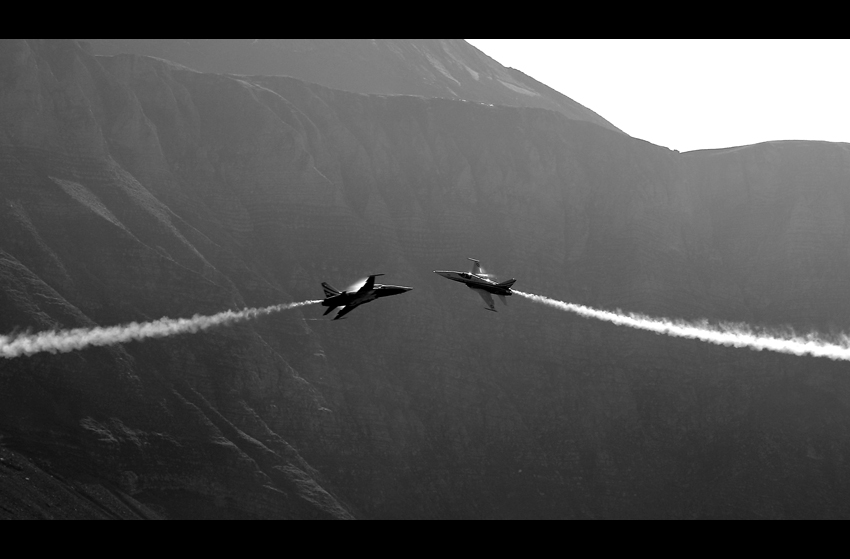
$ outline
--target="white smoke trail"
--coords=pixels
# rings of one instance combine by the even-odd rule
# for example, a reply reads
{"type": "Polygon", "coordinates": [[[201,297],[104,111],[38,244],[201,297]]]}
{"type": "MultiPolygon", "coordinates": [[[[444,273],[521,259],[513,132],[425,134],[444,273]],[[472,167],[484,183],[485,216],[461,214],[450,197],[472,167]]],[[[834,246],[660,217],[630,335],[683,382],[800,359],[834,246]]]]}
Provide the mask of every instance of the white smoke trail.
{"type": "Polygon", "coordinates": [[[165,337],[185,333],[193,333],[213,327],[252,319],[272,313],[321,302],[319,299],[300,302],[276,305],[263,308],[247,308],[241,311],[225,311],[211,316],[195,315],[190,318],[181,318],[173,319],[165,317],[155,321],[139,323],[133,322],[128,324],[108,327],[80,328],[7,336],[0,335],[0,357],[10,358],[42,352],[61,353],[77,350],[90,346],[107,346],[131,341],[165,337]]]}
{"type": "Polygon", "coordinates": [[[765,350],[801,356],[807,355],[832,359],[850,361],[850,337],[843,335],[836,341],[825,341],[817,332],[801,336],[794,334],[780,334],[754,330],[745,324],[723,323],[712,325],[706,321],[690,322],[650,317],[642,314],[605,311],[581,305],[562,302],[542,296],[525,293],[514,289],[513,292],[536,302],[555,308],[571,312],[586,318],[593,318],[621,325],[671,336],[693,339],[715,344],[740,348],[747,348],[758,351],[765,350]]]}

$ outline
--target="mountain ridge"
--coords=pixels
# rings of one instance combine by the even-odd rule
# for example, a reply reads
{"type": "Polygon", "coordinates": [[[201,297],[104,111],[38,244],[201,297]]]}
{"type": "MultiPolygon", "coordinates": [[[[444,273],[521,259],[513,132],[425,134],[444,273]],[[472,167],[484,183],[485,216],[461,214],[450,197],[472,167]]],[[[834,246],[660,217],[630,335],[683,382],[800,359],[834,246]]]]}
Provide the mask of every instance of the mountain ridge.
{"type": "MultiPolygon", "coordinates": [[[[841,363],[707,345],[589,321],[514,298],[497,313],[481,312],[479,299],[432,274],[433,269],[460,269],[474,255],[489,270],[519,278],[516,288],[558,299],[655,315],[847,331],[849,255],[844,251],[849,153],[846,144],[761,144],[721,154],[680,153],[583,121],[541,110],[418,96],[356,94],[287,77],[208,74],[139,55],[93,56],[72,42],[6,41],[0,44],[0,201],[0,332],[127,322],[318,299],[322,280],[337,285],[377,271],[414,291],[365,306],[341,321],[320,320],[321,309],[309,306],[198,334],[0,361],[0,444],[72,487],[81,480],[101,485],[103,505],[126,495],[162,518],[782,518],[847,516],[847,484],[839,468],[847,451],[848,388],[841,363]]],[[[13,503],[10,481],[0,480],[0,503],[13,503]]]]}
{"type": "Polygon", "coordinates": [[[517,70],[505,67],[463,40],[394,40],[388,39],[308,40],[123,40],[85,39],[94,54],[110,54],[129,53],[157,56],[208,72],[263,75],[286,75],[317,84],[359,93],[420,95],[426,97],[443,97],[515,106],[535,106],[560,112],[571,118],[590,121],[613,130],[621,131],[598,114],[517,70]]]}

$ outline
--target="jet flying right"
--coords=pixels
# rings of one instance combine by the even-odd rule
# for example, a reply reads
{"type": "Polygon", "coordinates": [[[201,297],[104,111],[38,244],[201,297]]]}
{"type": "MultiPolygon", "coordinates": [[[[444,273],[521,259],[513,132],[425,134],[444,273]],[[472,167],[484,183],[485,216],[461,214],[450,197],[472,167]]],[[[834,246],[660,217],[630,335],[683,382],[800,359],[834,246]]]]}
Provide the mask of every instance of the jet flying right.
{"type": "Polygon", "coordinates": [[[385,274],[371,274],[367,279],[363,286],[356,291],[339,291],[326,283],[322,283],[326,298],[321,302],[322,306],[328,307],[323,316],[329,313],[339,306],[343,307],[332,320],[337,320],[353,310],[360,305],[382,297],[404,293],[413,288],[403,286],[376,284],[374,279],[385,274]]]}

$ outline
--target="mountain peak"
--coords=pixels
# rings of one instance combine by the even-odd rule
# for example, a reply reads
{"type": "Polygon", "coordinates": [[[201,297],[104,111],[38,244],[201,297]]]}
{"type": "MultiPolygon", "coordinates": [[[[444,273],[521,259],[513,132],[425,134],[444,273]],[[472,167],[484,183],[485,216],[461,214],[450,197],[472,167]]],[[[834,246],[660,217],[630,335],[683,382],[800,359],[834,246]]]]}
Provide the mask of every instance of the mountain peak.
{"type": "Polygon", "coordinates": [[[543,108],[559,112],[571,119],[587,121],[618,132],[622,131],[595,112],[517,70],[505,67],[462,39],[122,39],[86,39],[95,54],[108,55],[130,53],[159,57],[205,72],[253,75],[284,75],[330,87],[359,93],[451,98],[500,105],[543,108]]]}

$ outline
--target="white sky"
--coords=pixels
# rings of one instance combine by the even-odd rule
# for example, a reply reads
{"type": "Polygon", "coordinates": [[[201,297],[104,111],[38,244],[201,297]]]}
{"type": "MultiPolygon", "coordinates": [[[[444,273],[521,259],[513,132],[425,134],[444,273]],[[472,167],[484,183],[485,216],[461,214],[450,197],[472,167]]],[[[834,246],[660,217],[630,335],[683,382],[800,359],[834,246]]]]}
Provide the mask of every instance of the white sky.
{"type": "Polygon", "coordinates": [[[737,146],[765,141],[796,139],[850,142],[850,40],[600,40],[554,39],[466,39],[471,44],[503,65],[519,70],[598,113],[629,135],[679,151],[737,146]]]}

